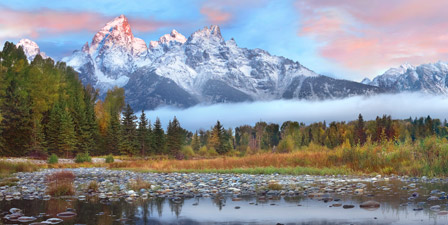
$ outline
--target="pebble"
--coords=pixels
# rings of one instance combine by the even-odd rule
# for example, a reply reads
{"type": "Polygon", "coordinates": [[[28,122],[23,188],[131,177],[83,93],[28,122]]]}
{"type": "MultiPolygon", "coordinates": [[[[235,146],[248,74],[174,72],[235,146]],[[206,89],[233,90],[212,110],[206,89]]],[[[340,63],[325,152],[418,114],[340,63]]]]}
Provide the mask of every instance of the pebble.
{"type": "Polygon", "coordinates": [[[376,201],[370,200],[365,202],[364,202],[360,204],[360,207],[363,208],[378,208],[380,207],[380,203],[376,201]]]}

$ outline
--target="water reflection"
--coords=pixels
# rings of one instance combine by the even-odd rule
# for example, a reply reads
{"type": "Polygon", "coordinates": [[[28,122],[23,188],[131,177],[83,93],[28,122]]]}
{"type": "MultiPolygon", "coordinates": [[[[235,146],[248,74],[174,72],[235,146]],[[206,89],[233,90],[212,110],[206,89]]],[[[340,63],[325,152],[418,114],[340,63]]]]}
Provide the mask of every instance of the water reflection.
{"type": "Polygon", "coordinates": [[[434,201],[428,201],[431,190],[448,190],[447,184],[417,184],[415,189],[404,189],[401,183],[387,182],[389,183],[367,184],[368,194],[356,195],[352,193],[344,195],[330,194],[332,200],[326,202],[321,199],[307,197],[305,193],[297,196],[244,196],[220,195],[210,198],[191,198],[185,199],[176,197],[166,198],[138,199],[132,202],[127,202],[123,199],[101,200],[94,197],[89,198],[85,201],[80,201],[76,199],[53,199],[49,201],[35,200],[22,200],[0,201],[0,209],[4,214],[11,208],[18,208],[23,210],[24,215],[38,217],[40,221],[53,217],[58,213],[70,210],[76,211],[78,216],[64,220],[63,224],[170,224],[225,224],[229,225],[246,224],[256,225],[261,224],[333,224],[448,224],[448,215],[439,215],[428,208],[434,205],[440,205],[441,210],[447,210],[447,198],[434,201]],[[366,210],[358,207],[360,203],[372,199],[381,203],[381,207],[373,210],[366,210]],[[351,209],[345,209],[340,205],[351,204],[356,206],[351,209]],[[409,199],[412,192],[419,192],[418,197],[414,199],[409,199]],[[421,206],[423,210],[414,210],[421,206]]]}

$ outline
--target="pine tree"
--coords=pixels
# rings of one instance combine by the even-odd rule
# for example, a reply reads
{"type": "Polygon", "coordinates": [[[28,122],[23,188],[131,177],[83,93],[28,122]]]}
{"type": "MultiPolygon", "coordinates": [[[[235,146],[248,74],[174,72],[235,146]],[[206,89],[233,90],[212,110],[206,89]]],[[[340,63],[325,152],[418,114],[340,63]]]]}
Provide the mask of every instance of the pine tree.
{"type": "Polygon", "coordinates": [[[67,110],[64,103],[59,102],[55,104],[50,112],[49,119],[46,130],[46,134],[49,153],[54,153],[60,156],[68,157],[73,154],[76,150],[76,140],[77,142],[73,120],[70,114],[67,110]]]}
{"type": "Polygon", "coordinates": [[[139,119],[139,123],[137,132],[138,134],[138,141],[139,145],[140,153],[142,156],[147,156],[145,155],[149,152],[150,144],[150,126],[145,114],[143,109],[139,119]]]}
{"type": "Polygon", "coordinates": [[[83,132],[83,136],[82,138],[85,143],[84,146],[84,150],[89,152],[95,155],[99,155],[98,149],[99,135],[99,129],[95,114],[94,106],[98,93],[98,92],[89,85],[84,89],[84,99],[83,99],[85,107],[83,113],[84,113],[83,117],[84,119],[82,125],[81,123],[81,128],[83,132]]]}
{"type": "Polygon", "coordinates": [[[65,110],[60,111],[62,112],[60,116],[60,129],[59,138],[60,140],[59,145],[59,149],[62,150],[67,158],[76,151],[76,141],[77,141],[74,127],[74,123],[70,113],[65,110]]]}
{"type": "Polygon", "coordinates": [[[132,155],[130,156],[135,155],[138,151],[138,142],[137,137],[136,124],[135,120],[138,120],[129,104],[127,104],[123,111],[122,116],[123,114],[122,119],[121,123],[122,123],[120,147],[120,152],[123,154],[132,155]]]}
{"type": "Polygon", "coordinates": [[[34,119],[34,120],[31,138],[30,151],[32,156],[38,157],[47,155],[46,149],[45,146],[46,145],[45,140],[45,136],[43,131],[43,127],[41,121],[37,119],[34,119]]]}
{"type": "Polygon", "coordinates": [[[354,133],[354,142],[356,146],[356,144],[363,145],[366,141],[367,136],[366,138],[365,124],[363,118],[361,114],[359,114],[357,124],[356,122],[354,133]]]}
{"type": "Polygon", "coordinates": [[[153,129],[151,141],[153,145],[152,149],[153,149],[155,154],[164,154],[165,152],[165,134],[163,129],[159,118],[156,118],[156,120],[154,124],[154,129],[153,129]]]}
{"type": "Polygon", "coordinates": [[[181,158],[180,154],[181,148],[183,144],[183,131],[176,117],[174,117],[173,121],[170,121],[167,129],[166,142],[166,146],[168,154],[177,158],[181,158]]]}
{"type": "Polygon", "coordinates": [[[18,87],[15,79],[13,78],[6,90],[3,103],[0,107],[3,119],[0,124],[2,141],[2,155],[9,156],[23,156],[27,154],[30,149],[33,126],[32,116],[30,107],[29,98],[25,97],[18,87]]]}
{"type": "Polygon", "coordinates": [[[221,121],[217,121],[216,125],[213,127],[210,139],[209,138],[209,143],[210,147],[212,147],[216,150],[218,154],[223,154],[227,153],[230,149],[230,147],[228,141],[228,135],[225,134],[225,131],[223,127],[220,122],[221,121]]]}
{"type": "Polygon", "coordinates": [[[200,149],[201,145],[199,137],[197,130],[193,136],[191,144],[191,146],[193,149],[193,150],[197,152],[200,149]]]}
{"type": "Polygon", "coordinates": [[[117,116],[113,116],[110,120],[108,127],[107,125],[106,136],[104,137],[105,141],[105,145],[104,143],[105,148],[102,153],[105,154],[111,154],[118,155],[120,154],[119,147],[121,135],[120,130],[121,132],[121,126],[117,116]]]}

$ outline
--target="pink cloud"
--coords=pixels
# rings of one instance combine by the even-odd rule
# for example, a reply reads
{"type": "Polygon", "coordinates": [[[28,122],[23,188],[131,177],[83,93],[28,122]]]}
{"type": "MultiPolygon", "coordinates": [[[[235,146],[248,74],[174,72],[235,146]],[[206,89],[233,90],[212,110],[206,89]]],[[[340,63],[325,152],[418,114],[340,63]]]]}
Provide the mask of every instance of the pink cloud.
{"type": "MultiPolygon", "coordinates": [[[[85,12],[59,11],[47,9],[42,9],[31,11],[23,11],[6,8],[0,8],[0,39],[28,37],[35,38],[44,35],[59,34],[63,33],[85,31],[96,32],[105,24],[113,18],[94,12],[85,12]]],[[[132,28],[137,31],[146,32],[154,31],[161,27],[166,26],[171,23],[159,21],[153,19],[131,18],[129,20],[132,28]]]]}
{"type": "Polygon", "coordinates": [[[205,16],[207,23],[218,25],[223,25],[227,24],[231,22],[239,16],[242,12],[246,12],[249,9],[260,7],[266,4],[268,2],[265,0],[243,0],[245,1],[237,0],[210,0],[203,3],[200,7],[200,13],[205,16]]]}
{"type": "Polygon", "coordinates": [[[356,1],[342,0],[338,1],[326,0],[306,0],[297,2],[296,7],[301,12],[302,23],[298,35],[310,37],[321,43],[319,52],[322,56],[358,72],[371,76],[377,71],[406,62],[418,64],[448,59],[448,36],[446,32],[448,28],[448,23],[445,10],[448,6],[448,1],[436,0],[424,3],[418,0],[365,1],[356,1]]]}
{"type": "Polygon", "coordinates": [[[200,13],[206,16],[208,21],[213,24],[224,24],[228,22],[232,17],[232,15],[228,12],[222,11],[218,9],[210,8],[205,6],[200,9],[200,13]]]}

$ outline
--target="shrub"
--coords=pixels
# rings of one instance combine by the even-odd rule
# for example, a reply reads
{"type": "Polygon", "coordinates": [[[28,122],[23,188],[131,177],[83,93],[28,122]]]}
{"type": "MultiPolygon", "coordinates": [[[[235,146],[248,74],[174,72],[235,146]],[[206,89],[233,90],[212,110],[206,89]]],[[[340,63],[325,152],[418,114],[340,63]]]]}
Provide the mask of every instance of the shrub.
{"type": "Polygon", "coordinates": [[[207,155],[210,156],[218,156],[218,154],[214,147],[210,147],[212,148],[208,149],[207,155]]]}
{"type": "Polygon", "coordinates": [[[278,145],[277,150],[282,153],[289,153],[293,151],[294,149],[294,140],[292,136],[290,135],[289,134],[286,138],[286,139],[281,140],[278,145]]]}
{"type": "Polygon", "coordinates": [[[68,171],[59,171],[61,172],[57,172],[50,174],[52,175],[47,176],[47,181],[49,184],[47,189],[47,193],[53,196],[62,196],[73,195],[75,192],[75,188],[74,190],[73,184],[75,177],[75,176],[72,172],[68,171]]]}
{"type": "Polygon", "coordinates": [[[140,178],[137,178],[137,179],[130,182],[129,183],[128,185],[131,190],[138,191],[142,189],[147,189],[151,188],[151,184],[148,182],[140,178]]]}
{"type": "Polygon", "coordinates": [[[95,192],[98,191],[98,186],[99,188],[97,181],[94,180],[90,182],[87,188],[89,190],[91,190],[95,192]]]}
{"type": "Polygon", "coordinates": [[[198,154],[202,156],[206,156],[208,151],[207,147],[205,146],[203,146],[199,149],[198,154]]]}
{"type": "Polygon", "coordinates": [[[283,188],[283,186],[277,183],[273,182],[268,184],[268,189],[271,190],[282,190],[283,188]]]}
{"type": "Polygon", "coordinates": [[[232,157],[236,157],[241,155],[241,153],[236,150],[233,149],[231,150],[230,151],[226,153],[226,155],[232,157]]]}
{"type": "Polygon", "coordinates": [[[191,146],[183,146],[181,150],[181,152],[185,159],[192,159],[190,158],[194,157],[194,151],[191,146]]]}
{"type": "Polygon", "coordinates": [[[114,158],[112,154],[111,154],[107,156],[106,155],[105,162],[108,163],[113,163],[114,162],[114,158]]]}
{"type": "Polygon", "coordinates": [[[86,153],[78,153],[75,158],[75,162],[77,163],[90,162],[92,161],[90,156],[88,152],[84,152],[86,153]]]}
{"type": "Polygon", "coordinates": [[[52,155],[48,158],[48,164],[54,164],[58,163],[58,157],[57,155],[53,153],[54,154],[50,154],[52,155]]]}

